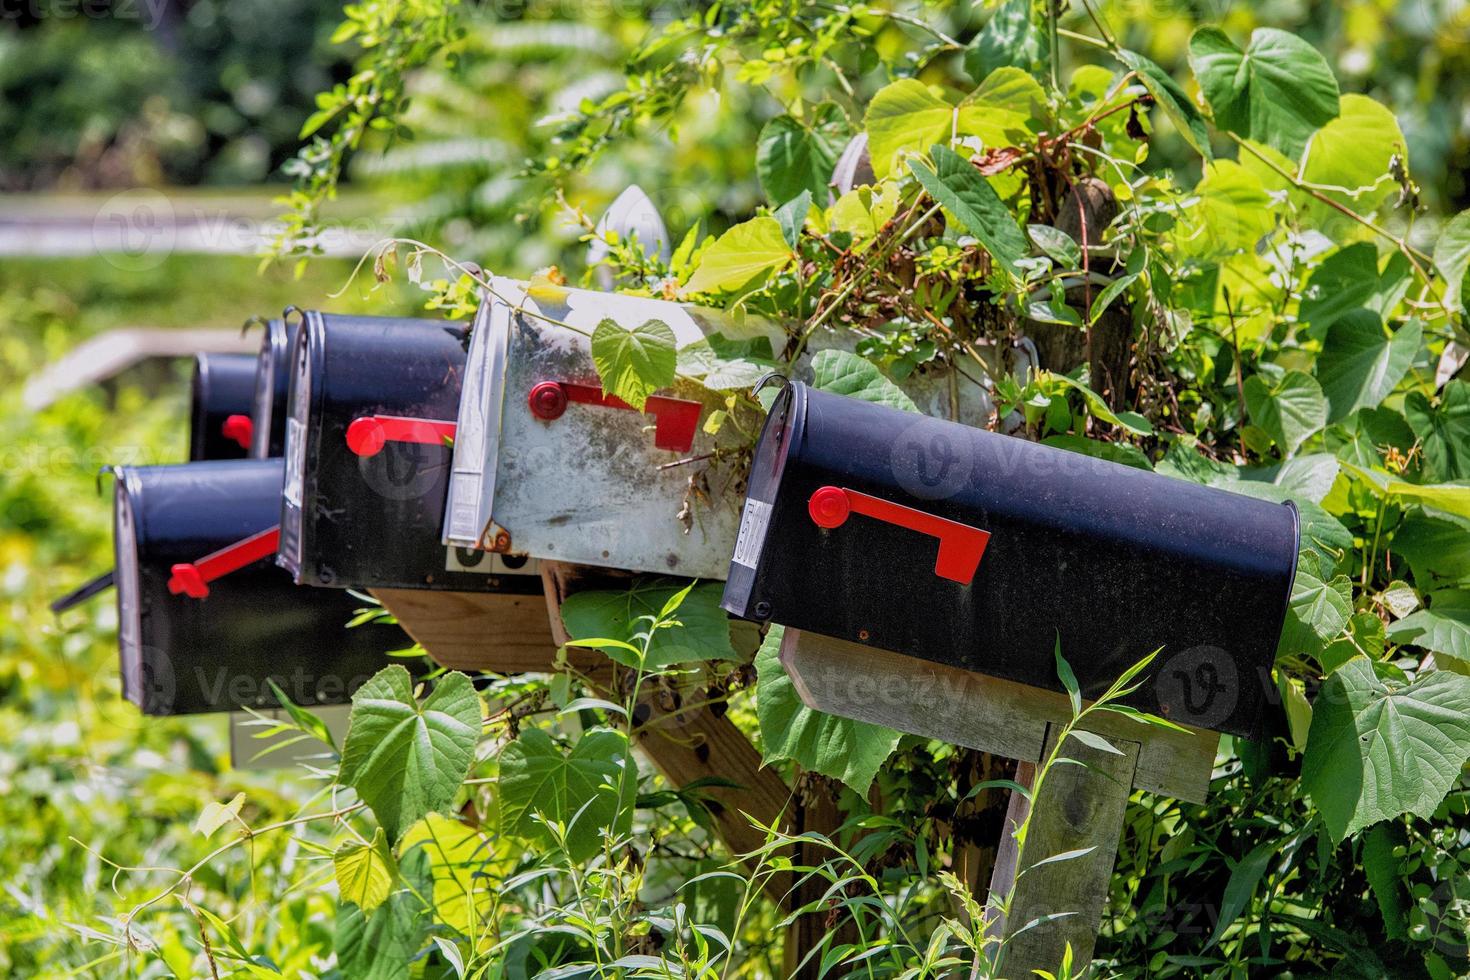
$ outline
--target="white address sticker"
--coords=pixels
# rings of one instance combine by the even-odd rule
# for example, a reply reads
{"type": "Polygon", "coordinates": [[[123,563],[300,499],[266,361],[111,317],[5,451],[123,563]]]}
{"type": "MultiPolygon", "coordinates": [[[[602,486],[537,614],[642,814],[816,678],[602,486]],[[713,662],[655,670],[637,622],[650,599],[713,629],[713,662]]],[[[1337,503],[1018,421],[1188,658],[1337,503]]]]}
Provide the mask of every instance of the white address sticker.
{"type": "Polygon", "coordinates": [[[287,500],[298,509],[302,506],[303,473],[306,450],[304,424],[297,418],[290,416],[287,420],[285,445],[286,469],[283,492],[287,500]]]}
{"type": "Polygon", "coordinates": [[[742,515],[740,528],[733,557],[734,562],[752,569],[756,568],[763,546],[773,506],[769,503],[753,499],[747,499],[742,515]]]}

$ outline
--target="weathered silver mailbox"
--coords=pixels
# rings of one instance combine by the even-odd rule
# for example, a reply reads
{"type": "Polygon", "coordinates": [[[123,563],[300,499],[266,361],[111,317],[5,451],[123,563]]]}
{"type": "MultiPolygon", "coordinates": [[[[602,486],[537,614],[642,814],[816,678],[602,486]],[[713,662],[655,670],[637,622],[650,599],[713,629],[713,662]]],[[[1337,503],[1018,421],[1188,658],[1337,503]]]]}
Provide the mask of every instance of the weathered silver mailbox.
{"type": "MultiPolygon", "coordinates": [[[[660,300],[584,290],[542,287],[496,278],[475,320],[460,402],[444,534],[448,544],[634,571],[724,580],[738,529],[743,474],[735,466],[708,461],[709,454],[735,437],[710,435],[704,429],[710,410],[723,406],[723,394],[684,379],[650,397],[642,413],[605,394],[591,354],[590,336],[603,322],[630,331],[653,319],[669,325],[683,358],[690,346],[710,341],[769,348],[766,359],[784,348],[790,336],[781,325],[758,318],[660,300]],[[695,473],[708,482],[707,493],[692,495],[689,480],[695,473]]],[[[963,378],[952,388],[946,375],[917,376],[903,386],[921,407],[936,412],[955,404],[968,419],[990,407],[981,387],[963,378]]],[[[814,350],[833,341],[825,336],[812,339],[814,350]]]]}

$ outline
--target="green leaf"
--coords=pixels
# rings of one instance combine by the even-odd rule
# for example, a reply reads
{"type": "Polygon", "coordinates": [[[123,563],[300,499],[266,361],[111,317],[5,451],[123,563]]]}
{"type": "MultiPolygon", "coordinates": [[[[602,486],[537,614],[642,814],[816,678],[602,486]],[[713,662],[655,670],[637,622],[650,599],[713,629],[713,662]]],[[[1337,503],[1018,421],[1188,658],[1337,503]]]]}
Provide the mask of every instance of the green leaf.
{"type": "Polygon", "coordinates": [[[1301,779],[1334,839],[1339,841],[1361,828],[1408,813],[1428,819],[1458,778],[1470,754],[1470,678],[1442,670],[1423,673],[1410,685],[1392,685],[1379,677],[1368,657],[1356,657],[1328,677],[1314,703],[1314,715],[1301,779]]]}
{"type": "Polygon", "coordinates": [[[1427,477],[1434,481],[1470,479],[1470,385],[1457,379],[1447,383],[1441,392],[1437,405],[1432,405],[1426,395],[1417,390],[1405,397],[1404,414],[1415,435],[1420,441],[1427,477]]]}
{"type": "Polygon", "coordinates": [[[456,671],[443,675],[421,705],[414,700],[412,678],[402,665],[393,665],[379,672],[355,693],[339,773],[339,781],[353,788],[372,810],[392,841],[397,839],[402,830],[428,813],[448,808],[466,777],[481,730],[481,704],[468,676],[456,671]]]}
{"type": "Polygon", "coordinates": [[[1344,575],[1340,575],[1325,583],[1307,570],[1298,569],[1293,585],[1290,603],[1293,612],[1323,640],[1330,640],[1342,632],[1352,614],[1351,581],[1344,575]]]}
{"type": "Polygon", "coordinates": [[[1060,229],[1047,225],[1029,224],[1026,229],[1028,237],[1047,255],[1063,269],[1076,269],[1081,267],[1081,250],[1077,242],[1060,229]]]}
{"type": "Polygon", "coordinates": [[[1259,28],[1253,32],[1247,49],[1243,52],[1218,28],[1204,27],[1197,30],[1189,41],[1189,62],[1212,109],[1216,125],[1240,136],[1262,142],[1296,158],[1313,133],[1339,115],[1339,89],[1335,76],[1320,53],[1300,37],[1275,28],[1259,28]]]}
{"type": "Polygon", "coordinates": [[[1259,240],[1274,228],[1275,218],[1271,200],[1258,176],[1234,161],[1218,159],[1206,165],[1205,174],[1195,190],[1199,200],[1187,211],[1175,234],[1181,254],[1193,257],[1213,256],[1253,250],[1259,240]]]}
{"type": "Polygon", "coordinates": [[[809,126],[789,115],[776,116],[764,125],[757,140],[755,165],[760,182],[771,202],[778,205],[792,200],[804,192],[825,203],[833,170],[842,149],[842,133],[833,126],[832,112],[824,112],[814,119],[815,126],[809,126]]]}
{"type": "Polygon", "coordinates": [[[1116,55],[1123,64],[1138,75],[1141,82],[1181,135],[1206,160],[1212,159],[1209,134],[1203,116],[1190,98],[1175,80],[1157,64],[1141,54],[1123,48],[1116,55]]]}
{"type": "Polygon", "coordinates": [[[917,161],[910,161],[910,169],[929,194],[955,217],[961,226],[976,237],[997,263],[1019,276],[1018,262],[1027,256],[1028,246],[1015,219],[983,175],[963,157],[940,144],[930,149],[936,167],[932,170],[917,161]]]}
{"type": "Polygon", "coordinates": [[[812,206],[813,197],[810,191],[802,190],[799,194],[787,201],[775,212],[775,216],[782,230],[783,238],[793,250],[797,248],[800,236],[812,206]]]}
{"type": "Polygon", "coordinates": [[[341,900],[355,903],[366,912],[370,912],[384,902],[390,893],[395,875],[395,863],[382,827],[377,827],[371,841],[367,843],[351,841],[339,847],[332,857],[341,900]]]}
{"type": "Polygon", "coordinates": [[[859,721],[830,716],[806,707],[780,662],[779,651],[783,627],[772,625],[756,657],[757,680],[756,703],[766,763],[790,759],[804,768],[838,779],[860,794],[866,794],[878,770],[897,747],[901,736],[897,731],[859,721]]]}
{"type": "Polygon", "coordinates": [[[1300,172],[1303,180],[1362,214],[1371,215],[1398,186],[1390,171],[1392,161],[1396,156],[1407,170],[1408,152],[1404,136],[1393,113],[1386,107],[1369,97],[1358,94],[1344,94],[1340,101],[1340,114],[1311,136],[1304,153],[1300,172]]]}
{"type": "Polygon", "coordinates": [[[870,158],[876,178],[882,179],[893,172],[900,152],[920,153],[936,143],[948,139],[955,130],[957,109],[937,96],[923,82],[910,78],[894,82],[880,89],[869,104],[865,117],[865,126],[869,139],[870,158]]]}
{"type": "Polygon", "coordinates": [[[1408,644],[1428,650],[1439,656],[1447,656],[1463,662],[1466,667],[1470,667],[1470,591],[1444,591],[1431,594],[1428,598],[1429,608],[1419,610],[1387,626],[1387,636],[1396,643],[1408,644]]]}
{"type": "Polygon", "coordinates": [[[772,216],[759,216],[730,228],[703,253],[699,266],[681,289],[684,294],[742,290],[756,280],[780,269],[791,261],[793,253],[784,236],[779,222],[772,216]]]}
{"type": "Polygon", "coordinates": [[[1358,408],[1378,406],[1398,385],[1410,368],[1422,342],[1422,327],[1417,320],[1411,320],[1392,333],[1386,331],[1378,314],[1366,309],[1351,310],[1337,318],[1329,328],[1315,368],[1318,380],[1329,405],[1328,422],[1340,421],[1358,408]]]}
{"type": "Polygon", "coordinates": [[[676,336],[668,325],[658,320],[649,320],[630,329],[626,329],[611,318],[604,318],[594,329],[590,342],[592,358],[602,380],[603,392],[621,399],[641,411],[649,395],[674,383],[677,369],[676,336]]]}
{"type": "Polygon", "coordinates": [[[1133,273],[1122,276],[1110,283],[1099,293],[1094,297],[1088,318],[1089,324],[1095,324],[1104,311],[1140,277],[1140,273],[1133,273]]]}
{"type": "Polygon", "coordinates": [[[1032,15],[1032,0],[1005,0],[995,11],[985,26],[965,50],[964,69],[977,84],[998,68],[1012,66],[1029,72],[1044,68],[1049,62],[1049,50],[1043,33],[1034,23],[1032,15]]]}
{"type": "Polygon", "coordinates": [[[1392,543],[1393,551],[1408,561],[1415,582],[1422,591],[1463,584],[1470,585],[1470,531],[1454,522],[1415,512],[1407,515],[1395,533],[1392,543]]]}
{"type": "Polygon", "coordinates": [[[1095,750],[1109,754],[1123,755],[1124,753],[1102,736],[1082,729],[1073,729],[1067,734],[1080,742],[1095,750]]]}
{"type": "MultiPolygon", "coordinates": [[[[682,586],[643,582],[626,590],[590,591],[570,595],[561,607],[564,626],[572,639],[611,638],[641,648],[639,634],[649,630],[649,617],[657,616],[665,604],[681,590],[682,586]]],[[[644,670],[657,671],[678,663],[738,659],[731,645],[729,616],[719,607],[724,588],[719,582],[695,585],[673,616],[679,625],[657,631],[651,639],[644,670]]],[[[604,649],[610,658],[626,666],[636,666],[636,656],[615,647],[604,649]]]]}
{"type": "Polygon", "coordinates": [[[1301,371],[1284,371],[1274,383],[1269,381],[1264,373],[1249,375],[1244,384],[1246,406],[1252,421],[1269,435],[1281,449],[1283,456],[1290,456],[1309,436],[1323,428],[1327,420],[1327,402],[1316,379],[1301,371]]]}
{"type": "Polygon", "coordinates": [[[437,814],[431,814],[406,832],[399,848],[406,859],[420,850],[427,859],[429,876],[432,880],[432,900],[435,917],[461,933],[470,934],[474,922],[483,921],[493,908],[501,878],[514,866],[517,855],[496,849],[488,835],[453,818],[437,814]]]}
{"type": "Polygon", "coordinates": [[[1089,387],[1081,382],[1062,374],[1051,374],[1051,378],[1064,384],[1080,393],[1091,414],[1101,420],[1119,426],[1134,435],[1141,436],[1151,435],[1154,431],[1147,419],[1137,413],[1127,411],[1114,413],[1100,396],[1089,387]]]}
{"type": "Polygon", "coordinates": [[[423,903],[410,890],[400,890],[369,914],[351,902],[338,906],[334,943],[341,975],[356,980],[409,980],[411,962],[419,950],[426,924],[423,903]]]}
{"type": "Polygon", "coordinates": [[[222,804],[216,801],[211,801],[205,804],[194,825],[194,831],[201,834],[206,838],[210,837],[221,827],[238,819],[242,807],[246,799],[245,792],[238,792],[228,803],[222,804]]]}
{"type": "Polygon", "coordinates": [[[1404,939],[1407,935],[1404,911],[1402,861],[1394,855],[1395,848],[1401,844],[1401,829],[1389,824],[1380,824],[1373,827],[1364,837],[1362,851],[1362,865],[1385,926],[1385,931],[1390,939],[1404,939]]]}
{"type": "Polygon", "coordinates": [[[1445,302],[1454,310],[1467,298],[1461,295],[1463,282],[1470,267],[1470,209],[1461,212],[1444,224],[1434,248],[1433,257],[1435,267],[1445,280],[1445,302]]]}
{"type": "Polygon", "coordinates": [[[1074,672],[1062,654],[1059,633],[1054,644],[1054,658],[1056,666],[1057,675],[1068,695],[1072,711],[1074,717],[1080,714],[1082,709],[1080,689],[1074,672]]]}
{"type": "Polygon", "coordinates": [[[1132,444],[1119,442],[1106,442],[1072,434],[1062,434],[1049,437],[1041,442],[1045,445],[1145,470],[1152,470],[1153,467],[1142,450],[1132,444]]]}
{"type": "Polygon", "coordinates": [[[1279,841],[1271,840],[1259,844],[1233,866],[1220,906],[1220,913],[1207,948],[1217,943],[1245,909],[1268,866],[1272,857],[1280,852],[1279,841]]]}
{"type": "Polygon", "coordinates": [[[1350,311],[1360,308],[1372,310],[1385,319],[1402,298],[1410,283],[1409,264],[1400,253],[1395,253],[1380,274],[1378,250],[1372,242],[1357,242],[1330,253],[1309,275],[1304,286],[1298,313],[1299,319],[1318,330],[1328,327],[1337,319],[1350,311]]]}
{"type": "Polygon", "coordinates": [[[875,365],[858,355],[850,352],[828,349],[817,353],[812,359],[813,387],[912,412],[918,412],[917,406],[898,386],[884,376],[875,365]]]}
{"type": "Polygon", "coordinates": [[[678,370],[680,374],[701,379],[704,386],[716,391],[724,391],[749,388],[764,375],[781,368],[774,357],[769,339],[763,336],[739,341],[729,339],[717,332],[681,348],[678,352],[678,370]]]}
{"type": "Polygon", "coordinates": [[[329,746],[334,752],[337,748],[333,735],[323,719],[312,712],[294,703],[277,684],[274,679],[267,678],[267,683],[278,704],[288,715],[299,729],[329,746]]]}
{"type": "Polygon", "coordinates": [[[627,735],[610,729],[595,729],[585,732],[569,753],[563,750],[544,730],[528,727],[501,752],[499,783],[500,832],[554,846],[555,840],[544,821],[566,825],[566,851],[573,861],[585,861],[601,850],[604,832],[619,836],[630,831],[637,780],[636,767],[629,752],[627,735]]]}

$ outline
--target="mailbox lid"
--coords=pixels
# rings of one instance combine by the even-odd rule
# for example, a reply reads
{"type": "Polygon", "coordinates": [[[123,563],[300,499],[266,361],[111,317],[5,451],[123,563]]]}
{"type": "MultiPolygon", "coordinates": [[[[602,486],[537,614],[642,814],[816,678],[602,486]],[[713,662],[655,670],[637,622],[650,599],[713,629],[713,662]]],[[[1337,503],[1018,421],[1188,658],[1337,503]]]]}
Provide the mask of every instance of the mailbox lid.
{"type": "MultiPolygon", "coordinates": [[[[738,519],[739,472],[718,464],[699,471],[688,466],[660,467],[687,457],[701,457],[720,444],[697,425],[688,446],[666,450],[655,446],[654,417],[630,410],[571,400],[554,420],[537,416],[529,403],[532,389],[546,383],[578,385],[600,392],[601,382],[590,353],[590,334],[606,318],[629,331],[653,318],[669,325],[680,349],[718,332],[733,341],[765,336],[778,351],[787,339],[781,327],[755,317],[735,318],[722,312],[653,299],[573,289],[527,289],[524,284],[497,279],[476,320],[461,403],[445,541],[463,547],[492,546],[503,531],[511,551],[607,567],[717,579],[724,577],[738,519]],[[708,481],[708,498],[691,502],[688,528],[680,519],[695,471],[708,481]]],[[[700,422],[722,401],[699,385],[683,382],[659,393],[690,408],[700,422]]]]}
{"type": "Polygon", "coordinates": [[[1133,703],[1182,723],[1249,736],[1256,732],[1295,570],[1299,534],[1295,509],[1008,437],[792,384],[774,403],[753,462],[749,493],[723,601],[728,611],[1059,691],[1052,651],[1057,638],[1086,695],[1095,697],[1129,667],[1154,649],[1163,648],[1133,703]],[[812,495],[825,486],[853,491],[988,533],[972,580],[965,583],[937,575],[938,540],[909,526],[854,513],[836,528],[819,527],[808,508],[812,495]]]}
{"type": "MultiPolygon", "coordinates": [[[[201,353],[195,356],[191,383],[189,460],[237,459],[246,457],[247,447],[241,444],[236,433],[241,432],[231,420],[232,415],[251,419],[256,359],[247,354],[201,353]]],[[[248,441],[250,434],[247,430],[244,434],[248,441]]]]}
{"type": "Polygon", "coordinates": [[[299,319],[288,323],[283,319],[266,321],[260,347],[256,357],[252,401],[252,415],[255,422],[249,457],[260,459],[283,456],[288,392],[291,371],[291,346],[300,324],[299,319]]]}
{"type": "Polygon", "coordinates": [[[274,679],[293,700],[306,705],[345,703],[358,686],[389,661],[386,652],[411,643],[398,627],[378,623],[346,629],[361,602],[344,592],[295,588],[287,575],[267,558],[211,582],[209,595],[201,600],[170,593],[168,583],[173,564],[193,561],[274,525],[277,517],[283,465],[280,460],[243,460],[120,469],[116,485],[114,515],[120,658],[124,695],[149,715],[175,715],[274,705],[266,680],[274,679]]]}
{"type": "Polygon", "coordinates": [[[281,562],[301,584],[346,587],[423,588],[540,594],[540,576],[523,561],[519,571],[472,556],[456,557],[440,540],[452,451],[430,426],[421,442],[387,439],[373,452],[348,437],[354,425],[372,427],[376,420],[415,419],[444,423],[443,433],[453,432],[468,341],[465,325],[435,320],[337,316],[308,312],[298,339],[290,402],[290,490],[283,496],[281,562]]]}

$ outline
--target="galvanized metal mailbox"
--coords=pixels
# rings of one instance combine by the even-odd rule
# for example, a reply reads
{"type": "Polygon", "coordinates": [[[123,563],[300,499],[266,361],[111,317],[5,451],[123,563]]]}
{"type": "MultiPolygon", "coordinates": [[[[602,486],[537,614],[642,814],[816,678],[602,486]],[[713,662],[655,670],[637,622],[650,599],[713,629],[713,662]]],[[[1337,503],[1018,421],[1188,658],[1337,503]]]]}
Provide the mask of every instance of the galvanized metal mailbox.
{"type": "Polygon", "coordinates": [[[286,445],[288,476],[282,504],[282,535],[278,560],[300,584],[343,587],[408,588],[541,594],[539,569],[524,556],[489,555],[472,549],[445,548],[441,537],[455,423],[468,342],[464,325],[444,321],[331,315],[308,312],[293,346],[286,445]]]}
{"type": "Polygon", "coordinates": [[[149,715],[173,715],[275,705],[267,680],[272,678],[294,702],[309,705],[343,703],[370,676],[389,662],[386,653],[410,643],[397,626],[374,624],[345,628],[362,601],[337,590],[298,589],[273,561],[284,465],[281,460],[236,460],[118,469],[115,488],[114,520],[120,656],[124,695],[149,715]]]}
{"type": "Polygon", "coordinates": [[[255,383],[256,359],[246,354],[202,353],[195,356],[191,387],[189,460],[234,459],[245,457],[251,442],[253,426],[251,415],[255,383]]]}
{"type": "Polygon", "coordinates": [[[291,371],[290,349],[300,323],[299,319],[291,322],[290,317],[295,308],[287,310],[282,319],[266,321],[253,375],[252,415],[254,427],[249,456],[258,459],[282,457],[284,449],[288,388],[291,371]]]}
{"type": "Polygon", "coordinates": [[[737,614],[1060,692],[1053,650],[1058,641],[1085,694],[1095,696],[1147,654],[1162,648],[1148,679],[1132,696],[1133,704],[1191,726],[1249,736],[1256,731],[1295,570],[1299,533],[1296,509],[937,419],[921,416],[792,383],[779,392],[758,443],[723,604],[737,614]]]}

